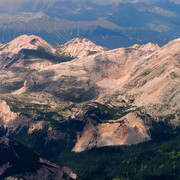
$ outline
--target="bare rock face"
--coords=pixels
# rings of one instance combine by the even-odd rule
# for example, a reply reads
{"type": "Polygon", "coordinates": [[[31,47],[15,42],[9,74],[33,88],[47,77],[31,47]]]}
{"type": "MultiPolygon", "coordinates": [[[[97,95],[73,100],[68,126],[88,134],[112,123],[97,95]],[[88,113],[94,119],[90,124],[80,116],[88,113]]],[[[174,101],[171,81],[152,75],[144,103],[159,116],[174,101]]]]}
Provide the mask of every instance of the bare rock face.
{"type": "Polygon", "coordinates": [[[23,35],[21,36],[20,36],[15,39],[7,44],[4,45],[1,50],[1,54],[6,54],[9,58],[13,56],[14,54],[18,54],[22,49],[28,49],[35,50],[39,48],[37,47],[45,47],[49,52],[54,53],[56,52],[56,49],[54,48],[48,43],[41,38],[37,36],[33,35],[27,36],[29,35],[23,35]]]}
{"type": "Polygon", "coordinates": [[[15,120],[18,116],[18,115],[17,113],[11,112],[11,111],[9,107],[5,101],[1,101],[0,104],[0,115],[2,123],[5,127],[9,125],[8,124],[15,120]]]}
{"type": "Polygon", "coordinates": [[[88,39],[79,37],[80,38],[75,38],[69,41],[63,45],[59,48],[61,52],[62,52],[67,56],[68,56],[75,58],[80,58],[85,57],[89,55],[104,51],[106,50],[106,49],[100,46],[98,46],[89,40],[88,39]]]}
{"type": "Polygon", "coordinates": [[[3,68],[25,68],[26,70],[30,69],[37,70],[42,69],[52,64],[53,63],[49,60],[52,58],[57,59],[59,55],[56,48],[51,45],[38,36],[33,35],[27,36],[28,35],[23,35],[19,37],[18,37],[12,41],[6,44],[5,44],[0,47],[0,67],[3,68]]]}
{"type": "Polygon", "coordinates": [[[73,61],[53,65],[46,68],[34,74],[28,78],[23,89],[27,89],[27,92],[35,87],[41,88],[45,86],[44,91],[53,93],[57,94],[59,92],[65,91],[73,89],[81,90],[87,92],[88,90],[93,89],[98,92],[99,90],[105,91],[114,88],[119,85],[121,86],[131,78],[133,72],[137,73],[139,71],[145,66],[144,63],[145,61],[149,62],[149,56],[160,48],[154,44],[154,46],[150,45],[152,50],[139,46],[135,48],[123,48],[101,52],[94,55],[89,56],[72,60],[73,61]],[[29,88],[27,84],[31,85],[29,88]]]}
{"type": "Polygon", "coordinates": [[[73,149],[73,151],[78,152],[80,152],[93,147],[111,146],[114,145],[128,145],[137,144],[141,142],[147,141],[151,139],[147,131],[148,131],[143,122],[140,118],[136,117],[134,113],[129,113],[120,119],[116,120],[110,120],[104,123],[102,123],[95,125],[91,119],[88,120],[84,128],[83,132],[80,133],[82,134],[78,134],[76,146],[73,149]]]}
{"type": "Polygon", "coordinates": [[[2,126],[6,129],[7,129],[11,132],[20,131],[23,127],[27,127],[28,129],[28,133],[30,134],[35,131],[43,129],[46,123],[42,121],[35,122],[31,119],[28,117],[24,115],[19,112],[15,112],[11,111],[10,107],[5,100],[0,100],[0,126],[2,126]]]}
{"type": "Polygon", "coordinates": [[[180,55],[180,42],[177,38],[177,40],[172,41],[155,52],[150,58],[150,60],[143,69],[143,70],[138,73],[129,80],[124,86],[121,90],[125,92],[125,99],[133,101],[138,106],[142,106],[146,107],[153,116],[163,115],[167,115],[171,113],[175,113],[180,109],[179,105],[180,95],[179,79],[180,75],[179,66],[180,58],[179,53],[180,55]]]}
{"type": "Polygon", "coordinates": [[[7,44],[1,45],[0,48],[0,66],[1,68],[18,67],[22,67],[27,69],[31,69],[38,70],[48,67],[53,63],[51,62],[56,62],[66,61],[73,58],[79,58],[84,57],[91,54],[96,54],[94,53],[105,51],[106,49],[100,46],[95,45],[95,44],[88,40],[84,38],[76,38],[70,41],[63,45],[59,46],[53,46],[48,43],[41,38],[37,36],[33,35],[28,36],[26,35],[21,35],[23,36],[18,37],[12,41],[7,44]]]}
{"type": "Polygon", "coordinates": [[[136,44],[130,47],[133,48],[138,48],[142,50],[147,50],[145,51],[153,52],[159,49],[160,49],[160,45],[159,45],[155,43],[147,43],[149,44],[140,45],[136,44]]]}
{"type": "MultiPolygon", "coordinates": [[[[41,46],[47,52],[54,56],[56,53],[74,58],[72,61],[51,63],[46,66],[40,66],[39,62],[35,61],[33,66],[31,66],[31,71],[21,73],[19,69],[6,69],[2,66],[0,76],[1,84],[0,88],[15,81],[22,81],[22,86],[14,91],[10,94],[0,95],[4,99],[13,98],[22,102],[21,110],[25,104],[29,105],[33,103],[39,107],[40,114],[43,114],[41,121],[35,122],[31,119],[27,119],[20,113],[11,112],[6,103],[2,101],[0,111],[0,122],[3,126],[13,130],[14,127],[25,125],[28,129],[27,133],[31,134],[34,131],[43,129],[45,116],[50,125],[52,120],[58,123],[62,120],[76,119],[85,126],[77,133],[77,137],[74,137],[73,142],[78,139],[72,151],[82,151],[89,148],[110,145],[127,145],[136,144],[151,139],[148,129],[149,128],[141,117],[137,117],[133,109],[125,115],[121,112],[117,114],[118,118],[104,121],[100,117],[100,122],[95,122],[89,115],[87,123],[84,117],[88,103],[93,103],[108,104],[115,109],[123,106],[122,101],[135,109],[140,109],[141,112],[150,116],[152,120],[164,120],[176,126],[180,124],[179,117],[180,85],[179,81],[180,41],[179,39],[170,42],[166,45],[162,47],[154,43],[150,43],[143,45],[135,45],[128,48],[121,48],[112,50],[108,50],[96,45],[84,38],[77,38],[72,40],[61,46],[52,46],[37,37],[31,36],[23,36],[7,45],[3,45],[4,49],[0,52],[7,51],[17,53],[24,47],[37,50],[41,46]],[[23,79],[18,79],[23,73],[23,79]],[[39,105],[43,105],[45,107],[40,109],[39,105]],[[19,42],[21,38],[24,42],[19,42]],[[33,70],[34,66],[38,67],[33,70]]],[[[47,132],[48,136],[47,139],[56,140],[56,134],[60,140],[67,135],[49,126],[47,132]]],[[[14,68],[21,64],[23,68],[22,58],[17,57],[18,60],[14,63],[14,68]]],[[[28,113],[32,115],[36,106],[32,112],[31,108],[28,113]]],[[[8,61],[0,60],[1,65],[8,61]]]]}
{"type": "Polygon", "coordinates": [[[3,126],[4,128],[8,128],[9,130],[14,131],[20,126],[22,127],[26,125],[26,127],[29,123],[30,119],[29,120],[26,116],[22,115],[19,113],[12,112],[10,108],[7,104],[6,101],[2,100],[4,101],[0,101],[0,126],[3,126]]]}
{"type": "Polygon", "coordinates": [[[58,180],[66,180],[75,179],[78,177],[77,176],[70,168],[66,167],[62,167],[58,165],[52,163],[48,161],[43,159],[37,154],[28,148],[22,145],[12,141],[5,137],[0,137],[0,157],[1,155],[0,164],[0,179],[13,180],[27,179],[32,180],[49,180],[53,179],[58,180]]]}

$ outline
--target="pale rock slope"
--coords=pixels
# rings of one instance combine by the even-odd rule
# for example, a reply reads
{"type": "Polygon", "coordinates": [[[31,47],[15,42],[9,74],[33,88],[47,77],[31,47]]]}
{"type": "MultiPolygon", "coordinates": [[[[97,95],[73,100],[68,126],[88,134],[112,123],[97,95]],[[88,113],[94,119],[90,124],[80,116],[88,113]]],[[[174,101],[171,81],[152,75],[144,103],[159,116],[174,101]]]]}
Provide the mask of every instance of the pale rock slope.
{"type": "MultiPolygon", "coordinates": [[[[23,35],[19,37],[18,37],[7,44],[3,44],[5,45],[1,46],[0,53],[0,67],[2,68],[17,67],[21,67],[28,68],[27,65],[31,64],[26,62],[29,62],[22,59],[26,59],[25,55],[25,51],[29,50],[33,51],[30,53],[32,53],[31,58],[34,59],[33,56],[33,52],[34,52],[40,49],[41,50],[43,49],[45,52],[50,53],[54,55],[57,53],[55,48],[41,38],[37,36],[33,35],[27,36],[28,35],[23,35]]],[[[38,65],[43,67],[52,64],[46,60],[39,62],[38,65]]],[[[35,69],[42,69],[40,68],[39,66],[38,68],[36,63],[35,69]]],[[[30,58],[28,58],[29,60],[30,62],[30,58]]]]}
{"type": "Polygon", "coordinates": [[[160,48],[160,45],[159,45],[155,43],[147,43],[149,44],[140,45],[136,44],[130,47],[133,48],[138,48],[142,50],[145,50],[151,52],[155,51],[160,48]]]}
{"type": "Polygon", "coordinates": [[[129,145],[136,144],[142,142],[147,141],[151,139],[147,132],[148,130],[145,126],[142,120],[134,114],[130,113],[126,115],[119,119],[114,121],[110,120],[104,123],[95,124],[92,119],[89,119],[86,124],[86,125],[81,133],[77,135],[77,142],[75,146],[72,151],[79,152],[89,149],[93,147],[111,146],[114,145],[129,145]]]}
{"type": "Polygon", "coordinates": [[[0,116],[1,126],[2,124],[5,128],[10,126],[8,125],[16,120],[14,119],[17,119],[18,115],[18,113],[11,112],[10,108],[9,107],[5,101],[0,101],[0,116]]]}
{"type": "Polygon", "coordinates": [[[39,46],[44,47],[52,53],[55,53],[56,51],[56,49],[54,48],[48,43],[41,38],[37,36],[33,35],[27,36],[29,35],[23,35],[16,38],[7,44],[5,44],[2,48],[2,53],[7,54],[9,58],[10,56],[11,58],[14,54],[18,54],[22,49],[30,49],[34,50],[38,49],[39,46]]]}
{"type": "MultiPolygon", "coordinates": [[[[151,139],[150,128],[152,128],[152,121],[157,122],[161,120],[177,126],[180,122],[179,114],[180,104],[180,79],[179,81],[180,73],[179,69],[180,57],[180,40],[178,39],[170,42],[166,45],[162,47],[154,43],[150,43],[143,45],[136,45],[126,48],[107,50],[93,44],[86,39],[81,38],[77,38],[61,46],[52,47],[65,56],[76,58],[70,61],[58,63],[53,63],[31,72],[24,79],[22,87],[10,94],[2,95],[0,97],[4,99],[12,98],[15,104],[17,100],[22,103],[17,104],[19,111],[24,110],[23,104],[34,106],[34,109],[26,110],[26,113],[31,114],[32,118],[36,111],[36,105],[43,108],[38,109],[43,116],[42,121],[48,114],[48,133],[53,140],[69,136],[66,134],[60,134],[61,132],[51,127],[51,120],[57,122],[67,120],[67,122],[72,123],[70,120],[75,119],[81,124],[81,130],[74,128],[71,129],[71,133],[75,133],[73,142],[77,141],[72,151],[81,151],[95,147],[114,145],[128,145],[140,143],[151,139]],[[60,135],[52,136],[53,132],[60,135]]],[[[1,109],[1,122],[7,122],[14,121],[10,116],[18,116],[13,113],[6,113],[1,109]],[[5,121],[4,116],[8,117],[5,121]]],[[[43,122],[32,123],[28,124],[28,133],[38,130],[38,127],[43,128],[43,122]]],[[[52,45],[47,45],[43,48],[49,47],[49,51],[52,55],[54,52],[50,49],[52,45]]],[[[2,74],[0,78],[5,81],[5,76],[2,74]]]]}
{"type": "Polygon", "coordinates": [[[63,45],[60,45],[54,46],[45,41],[41,38],[37,36],[33,35],[23,35],[16,38],[10,42],[6,44],[2,45],[0,45],[0,68],[22,68],[28,70],[41,70],[53,64],[51,63],[58,63],[68,61],[74,58],[80,57],[84,57],[90,54],[96,54],[94,53],[105,51],[106,49],[100,46],[95,45],[94,43],[85,38],[76,38],[70,41],[63,45]]]}
{"type": "MultiPolygon", "coordinates": [[[[180,44],[180,38],[170,42],[166,45],[161,48],[154,54],[150,57],[150,61],[148,62],[143,70],[134,76],[126,83],[121,91],[124,91],[125,95],[124,94],[125,99],[133,101],[138,106],[143,106],[147,108],[151,114],[158,116],[159,115],[166,115],[177,112],[180,108],[180,104],[177,102],[180,102],[180,44]]],[[[115,89],[118,90],[118,87],[115,89]]]]}
{"type": "Polygon", "coordinates": [[[35,122],[31,119],[24,115],[19,112],[13,112],[10,108],[10,106],[6,103],[7,102],[2,100],[1,102],[0,100],[0,126],[8,129],[12,132],[19,130],[17,131],[20,131],[23,127],[27,126],[29,130],[28,131],[30,134],[36,130],[40,130],[48,123],[41,121],[35,122]]]}
{"type": "Polygon", "coordinates": [[[89,40],[85,38],[81,37],[77,37],[79,38],[75,38],[69,41],[63,45],[61,46],[59,46],[59,50],[62,52],[67,56],[69,56],[75,58],[80,58],[93,54],[104,51],[107,49],[105,48],[104,48],[95,44],[89,40]]]}
{"type": "MultiPolygon", "coordinates": [[[[34,88],[50,93],[58,95],[65,100],[70,97],[72,92],[76,94],[69,99],[67,99],[77,103],[80,96],[81,102],[92,100],[110,92],[112,95],[115,91],[117,86],[119,90],[128,81],[145,67],[145,62],[148,63],[152,60],[149,57],[161,48],[158,45],[150,43],[142,46],[137,45],[129,48],[123,48],[101,52],[94,55],[89,55],[86,57],[75,59],[71,61],[53,65],[38,72],[28,77],[24,84],[24,87],[14,93],[19,94],[28,92],[32,92],[34,88]],[[87,93],[87,98],[81,95],[87,93]]],[[[151,139],[148,133],[148,128],[146,128],[141,118],[137,117],[133,113],[129,113],[118,120],[113,121],[113,119],[99,124],[93,123],[93,119],[88,119],[82,132],[77,134],[77,142],[72,151],[82,151],[97,146],[97,147],[111,145],[122,145],[124,144],[128,145],[140,143],[151,139]]]]}
{"type": "Polygon", "coordinates": [[[75,59],[71,61],[53,65],[35,73],[26,80],[23,88],[27,91],[32,90],[35,86],[42,90],[42,86],[44,91],[53,93],[57,93],[63,90],[80,89],[84,91],[88,91],[90,89],[96,89],[96,92],[101,91],[103,92],[113,88],[119,85],[123,85],[131,76],[132,72],[136,71],[136,73],[141,70],[144,66],[144,61],[148,62],[150,60],[149,57],[154,51],[159,49],[159,46],[154,45],[153,47],[151,44],[149,49],[139,46],[135,48],[123,48],[101,52],[94,55],[90,55],[86,57],[80,58],[75,59]],[[46,86],[43,85],[46,84],[46,86]]]}

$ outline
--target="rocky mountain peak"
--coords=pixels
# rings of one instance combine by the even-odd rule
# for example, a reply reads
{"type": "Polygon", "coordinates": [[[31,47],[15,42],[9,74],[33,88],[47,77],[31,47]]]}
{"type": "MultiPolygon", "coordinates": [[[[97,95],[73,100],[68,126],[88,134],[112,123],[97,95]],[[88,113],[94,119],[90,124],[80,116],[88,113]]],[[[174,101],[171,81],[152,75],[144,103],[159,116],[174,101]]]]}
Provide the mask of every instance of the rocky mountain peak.
{"type": "Polygon", "coordinates": [[[172,42],[180,42],[180,38],[178,38],[171,41],[172,42]]]}
{"type": "Polygon", "coordinates": [[[47,42],[43,40],[43,39],[38,36],[34,35],[29,35],[23,34],[25,35],[22,35],[18,37],[11,41],[12,42],[24,42],[29,43],[33,40],[35,39],[42,42],[46,42],[47,44],[47,42]]]}
{"type": "Polygon", "coordinates": [[[180,42],[180,38],[176,39],[175,39],[171,41],[165,45],[164,46],[164,47],[171,46],[175,45],[176,43],[179,47],[180,42]]]}
{"type": "MultiPolygon", "coordinates": [[[[55,47],[61,54],[77,58],[73,60],[61,63],[53,63],[41,69],[24,74],[24,79],[18,79],[17,82],[22,81],[20,86],[10,93],[5,95],[11,97],[13,103],[1,101],[0,104],[0,124],[7,128],[13,132],[19,127],[30,127],[26,133],[30,134],[48,125],[43,117],[39,122],[34,121],[30,118],[25,118],[26,114],[30,114],[35,120],[42,116],[41,111],[45,114],[52,111],[52,108],[62,107],[63,110],[58,111],[51,117],[53,120],[70,119],[77,117],[78,121],[83,119],[88,122],[82,125],[83,130],[79,136],[77,133],[77,142],[74,151],[81,151],[96,146],[130,144],[142,142],[150,139],[147,126],[141,118],[139,108],[156,120],[157,116],[165,118],[172,113],[171,120],[174,124],[179,124],[175,113],[179,108],[179,73],[179,68],[180,40],[178,39],[170,42],[166,45],[162,47],[154,43],[150,43],[143,45],[136,45],[126,48],[121,48],[107,51],[106,49],[93,43],[87,39],[83,38],[76,38],[61,46],[55,47]],[[123,108],[121,113],[118,109],[117,117],[111,116],[107,120],[105,115],[101,115],[102,107],[105,111],[104,102],[115,103],[112,108],[108,107],[110,113],[114,113],[114,109],[121,107],[123,108]],[[92,114],[91,111],[87,117],[82,114],[86,114],[86,106],[89,110],[89,102],[97,102],[91,105],[95,108],[92,114]],[[95,113],[99,116],[100,111],[100,116],[96,122],[90,115],[95,113]],[[18,111],[12,112],[8,105],[18,107],[18,111]],[[70,110],[67,107],[72,104],[76,107],[70,110]],[[135,110],[139,110],[134,114],[130,113],[135,110]],[[99,124],[100,119],[104,124],[99,124]],[[134,121],[134,125],[129,123],[134,121]],[[120,98],[124,103],[122,105],[120,98]],[[35,110],[39,107],[38,111],[35,110]],[[90,55],[94,53],[98,54],[90,55]]],[[[36,44],[42,40],[34,36],[21,36],[28,39],[28,43],[32,45],[32,41],[36,44]]],[[[31,57],[24,60],[27,66],[26,62],[31,60],[34,64],[42,63],[43,59],[36,59],[31,57]]],[[[10,69],[2,69],[3,72],[12,70],[15,75],[20,78],[19,69],[14,68],[10,69]]],[[[7,82],[7,76],[1,75],[1,81],[7,82]]],[[[54,130],[49,122],[48,133],[54,130]]],[[[3,94],[1,99],[7,99],[3,94]]],[[[10,77],[11,83],[15,80],[10,77]]],[[[22,62],[21,58],[18,62],[22,62]]],[[[20,67],[24,68],[24,64],[20,67]]],[[[51,133],[47,138],[51,137],[51,133]]]]}
{"type": "Polygon", "coordinates": [[[106,49],[93,43],[93,42],[87,39],[82,37],[77,37],[79,38],[75,38],[71,40],[64,44],[65,45],[60,46],[60,50],[66,55],[71,57],[78,58],[84,57],[89,55],[94,54],[98,52],[102,52],[102,51],[106,50],[106,49]]]}
{"type": "Polygon", "coordinates": [[[16,54],[23,49],[28,49],[35,50],[39,48],[40,47],[44,47],[50,51],[53,52],[55,52],[55,50],[51,45],[41,38],[37,36],[33,35],[24,35],[20,36],[16,38],[7,44],[6,44],[1,47],[1,53],[10,55],[11,54],[16,54]]]}
{"type": "Polygon", "coordinates": [[[94,43],[86,38],[82,37],[78,37],[76,38],[75,38],[67,42],[66,44],[70,44],[75,43],[73,44],[80,43],[90,43],[94,44],[94,43]]]}
{"type": "Polygon", "coordinates": [[[130,47],[132,48],[139,49],[145,51],[155,51],[159,49],[160,49],[161,46],[158,44],[150,42],[151,43],[149,43],[142,45],[136,44],[130,47]]]}
{"type": "Polygon", "coordinates": [[[144,45],[141,46],[140,49],[145,50],[151,51],[155,51],[159,49],[160,49],[160,45],[159,45],[155,43],[149,42],[151,43],[148,43],[144,45]]]}
{"type": "MultiPolygon", "coordinates": [[[[4,68],[6,67],[10,67],[15,66],[20,67],[20,63],[21,65],[23,61],[21,61],[26,55],[32,57],[32,54],[35,53],[35,58],[37,58],[38,60],[39,55],[38,57],[39,54],[42,55],[42,58],[40,57],[42,59],[44,56],[44,60],[49,54],[49,57],[56,56],[56,53],[57,49],[41,38],[37,36],[33,35],[23,35],[16,38],[10,42],[2,46],[0,46],[0,57],[1,61],[0,62],[0,66],[4,68]],[[47,54],[43,56],[44,53],[46,53],[47,54]],[[19,62],[16,61],[20,60],[19,61],[19,62]]],[[[45,66],[47,63],[49,62],[45,62],[45,66]]],[[[38,68],[40,66],[39,64],[38,68]]]]}
{"type": "Polygon", "coordinates": [[[170,58],[170,56],[174,55],[178,58],[176,59],[179,59],[179,56],[178,56],[180,49],[179,50],[180,44],[180,38],[178,39],[176,39],[171,41],[167,44],[162,47],[159,52],[158,55],[159,59],[160,57],[162,58],[163,56],[165,60],[166,59],[170,58]]]}
{"type": "Polygon", "coordinates": [[[37,47],[33,46],[35,45],[30,44],[30,41],[29,36],[25,35],[21,35],[23,36],[18,37],[7,44],[5,44],[5,45],[1,47],[1,52],[0,54],[2,58],[3,59],[8,57],[11,58],[15,55],[13,54],[19,54],[17,53],[23,49],[37,49],[37,47]]]}
{"type": "Polygon", "coordinates": [[[22,49],[38,49],[38,47],[45,46],[50,47],[49,43],[48,43],[41,38],[37,36],[33,35],[23,35],[21,36],[20,36],[16,38],[12,41],[8,43],[8,44],[4,46],[3,50],[10,51],[16,53],[20,51],[22,49]]]}

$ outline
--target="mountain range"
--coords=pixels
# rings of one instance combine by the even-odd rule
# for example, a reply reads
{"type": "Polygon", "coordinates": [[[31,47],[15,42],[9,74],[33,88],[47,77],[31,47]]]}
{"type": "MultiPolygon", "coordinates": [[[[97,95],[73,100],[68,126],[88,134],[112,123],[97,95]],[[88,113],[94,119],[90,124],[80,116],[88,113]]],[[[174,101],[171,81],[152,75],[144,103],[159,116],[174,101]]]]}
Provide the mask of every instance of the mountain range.
{"type": "Polygon", "coordinates": [[[180,39],[176,39],[169,42],[163,46],[153,43],[149,43],[141,45],[137,44],[126,48],[109,49],[95,44],[86,38],[75,38],[62,45],[53,45],[35,35],[22,35],[8,43],[0,45],[0,118],[1,134],[21,143],[38,152],[42,157],[60,164],[59,160],[63,153],[82,152],[91,149],[107,146],[114,146],[121,145],[134,146],[140,143],[157,142],[165,142],[170,139],[175,139],[179,138],[180,108],[180,85],[179,81],[180,73],[179,69],[180,53],[180,39]]]}
{"type": "Polygon", "coordinates": [[[179,11],[180,6],[179,1],[165,0],[158,1],[160,0],[151,1],[145,0],[135,1],[117,0],[111,1],[101,0],[103,1],[71,0],[66,1],[60,0],[45,1],[37,0],[30,1],[28,0],[24,0],[20,1],[0,1],[0,43],[6,43],[19,36],[25,34],[31,35],[32,34],[39,36],[52,44],[62,44],[76,37],[85,37],[97,44],[111,49],[121,47],[127,47],[137,43],[138,44],[145,44],[149,42],[152,42],[164,45],[169,41],[173,39],[178,38],[180,34],[179,27],[180,14],[179,11]]]}

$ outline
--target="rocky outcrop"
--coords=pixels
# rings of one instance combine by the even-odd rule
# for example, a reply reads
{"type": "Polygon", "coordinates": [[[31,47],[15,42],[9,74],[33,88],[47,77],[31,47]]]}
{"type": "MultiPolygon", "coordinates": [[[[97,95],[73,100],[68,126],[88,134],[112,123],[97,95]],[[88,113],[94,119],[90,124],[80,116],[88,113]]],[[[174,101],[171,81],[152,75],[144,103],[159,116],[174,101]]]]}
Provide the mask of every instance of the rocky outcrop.
{"type": "Polygon", "coordinates": [[[4,126],[3,127],[8,129],[13,132],[18,128],[25,126],[28,126],[30,122],[30,119],[25,116],[20,114],[20,113],[17,112],[17,113],[11,111],[10,107],[7,105],[6,101],[2,100],[1,102],[0,100],[0,126],[4,126]]]}
{"type": "Polygon", "coordinates": [[[27,179],[30,180],[52,180],[50,179],[59,180],[66,180],[75,179],[78,177],[77,176],[70,168],[66,167],[62,167],[58,165],[52,163],[46,160],[41,158],[38,154],[34,153],[33,151],[26,147],[13,141],[12,141],[5,137],[0,137],[0,157],[1,155],[0,164],[0,179],[13,180],[27,179]]]}
{"type": "Polygon", "coordinates": [[[121,92],[124,91],[125,95],[124,94],[125,99],[132,101],[139,107],[145,106],[148,112],[154,116],[163,116],[161,115],[168,116],[166,115],[176,113],[179,109],[179,103],[176,103],[180,101],[179,81],[180,73],[179,69],[180,53],[180,40],[178,39],[173,41],[172,41],[166,45],[161,48],[152,55],[149,62],[145,62],[146,66],[138,73],[131,78],[130,81],[126,82],[123,88],[120,88],[121,92]]]}
{"type": "Polygon", "coordinates": [[[142,120],[134,114],[130,113],[119,119],[115,120],[110,120],[104,123],[93,123],[93,120],[91,119],[88,120],[82,132],[77,134],[77,142],[75,146],[72,151],[79,152],[89,149],[93,147],[111,146],[114,145],[128,145],[137,144],[141,142],[147,141],[151,139],[148,133],[148,129],[145,126],[142,120]]]}
{"type": "Polygon", "coordinates": [[[75,38],[69,41],[63,45],[59,47],[59,50],[65,54],[67,56],[69,56],[75,58],[79,58],[86,57],[86,56],[101,52],[105,51],[107,49],[105,48],[104,48],[95,44],[89,40],[85,38],[81,37],[77,38],[75,38]]]}
{"type": "MultiPolygon", "coordinates": [[[[43,129],[44,125],[48,125],[46,137],[47,141],[62,139],[69,136],[64,132],[60,132],[59,127],[61,126],[59,122],[74,119],[81,123],[76,139],[75,134],[73,129],[73,143],[77,139],[76,144],[73,149],[75,151],[82,151],[89,148],[110,145],[127,145],[136,144],[151,139],[147,126],[142,118],[138,117],[134,114],[134,110],[126,112],[126,116],[120,111],[116,119],[113,117],[104,122],[102,117],[100,117],[100,122],[94,122],[90,116],[86,119],[83,114],[86,114],[88,103],[99,103],[102,105],[107,105],[112,108],[112,112],[117,108],[123,107],[126,105],[135,109],[139,109],[153,120],[163,120],[176,126],[179,124],[179,80],[180,40],[178,39],[170,42],[166,45],[162,47],[154,43],[150,43],[143,45],[135,45],[128,48],[122,48],[111,50],[107,50],[93,44],[85,38],[77,38],[61,46],[53,46],[59,53],[65,53],[65,56],[78,57],[70,61],[52,64],[39,70],[33,70],[28,73],[23,71],[24,79],[24,86],[10,94],[0,95],[4,99],[8,99],[9,95],[13,99],[16,107],[20,105],[18,113],[12,113],[4,101],[1,103],[0,120],[1,124],[5,127],[13,130],[19,126],[24,126],[28,127],[27,133],[32,133],[43,129]],[[26,113],[39,120],[36,122],[23,116],[20,111],[24,111],[24,107],[26,107],[26,113]],[[91,51],[92,53],[96,49],[96,54],[87,54],[91,51]],[[58,128],[54,127],[54,123],[58,128]],[[45,120],[47,124],[44,124],[45,120]]],[[[5,72],[10,75],[8,82],[13,82],[16,75],[21,76],[19,69],[11,69],[7,68],[7,71],[3,68],[0,75],[0,79],[4,86],[7,82],[5,72]]],[[[33,40],[34,36],[26,36],[23,38],[30,38],[32,46],[36,45],[45,44],[41,39],[33,40]]],[[[50,45],[46,44],[43,48],[52,53],[50,45]]]]}
{"type": "MultiPolygon", "coordinates": [[[[5,45],[1,46],[0,53],[0,59],[1,59],[0,63],[0,67],[2,68],[19,67],[29,69],[40,69],[47,66],[51,64],[51,63],[44,58],[44,59],[40,64],[37,60],[37,55],[35,56],[32,54],[38,54],[39,49],[40,50],[43,50],[45,54],[45,52],[53,54],[56,54],[56,49],[54,48],[49,44],[45,41],[39,37],[33,35],[29,36],[25,35],[21,35],[23,36],[18,37],[12,41],[7,44],[3,44],[5,45]],[[27,53],[29,49],[30,50],[32,55],[31,56],[31,61],[30,63],[30,59],[28,56],[27,58],[26,51],[27,53]],[[34,62],[36,62],[36,65],[34,65],[34,62]],[[33,62],[32,60],[33,58],[34,60],[33,62]],[[26,62],[25,60],[26,58],[26,62]]],[[[29,56],[29,52],[28,55],[29,56]]]]}
{"type": "Polygon", "coordinates": [[[29,128],[28,129],[28,133],[30,134],[37,130],[40,130],[44,128],[44,127],[47,123],[43,121],[36,121],[38,122],[32,120],[31,118],[24,115],[19,112],[13,112],[10,108],[6,101],[2,100],[0,100],[0,127],[4,127],[4,128],[9,130],[7,131],[11,133],[15,132],[17,133],[21,131],[23,127],[29,128]]]}
{"type": "Polygon", "coordinates": [[[28,70],[39,70],[49,66],[56,62],[66,61],[73,58],[64,57],[56,47],[51,45],[38,36],[33,35],[27,36],[29,35],[23,35],[19,37],[18,37],[10,42],[0,47],[0,68],[20,68],[28,70]]]}
{"type": "MultiPolygon", "coordinates": [[[[96,54],[81,58],[78,58],[68,62],[53,65],[35,73],[27,78],[25,85],[30,84],[30,87],[24,86],[23,89],[26,89],[27,92],[35,87],[41,89],[43,86],[43,91],[49,92],[55,94],[62,94],[63,92],[67,92],[71,93],[75,89],[80,92],[87,92],[93,88],[97,92],[102,90],[103,92],[107,90],[112,89],[119,85],[123,86],[122,85],[133,76],[144,68],[146,62],[150,61],[149,56],[151,56],[155,51],[159,49],[159,46],[154,45],[149,45],[150,49],[141,46],[128,48],[123,48],[101,52],[96,54]]],[[[94,94],[93,98],[97,96],[94,94]]]]}
{"type": "Polygon", "coordinates": [[[4,44],[3,48],[2,46],[1,49],[1,55],[4,54],[8,55],[7,57],[11,58],[14,54],[18,54],[22,49],[27,49],[36,50],[41,47],[44,48],[51,53],[55,53],[56,51],[56,49],[48,43],[41,38],[37,36],[33,35],[27,36],[29,35],[22,35],[13,40],[7,44],[4,44]]]}

